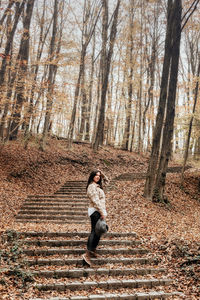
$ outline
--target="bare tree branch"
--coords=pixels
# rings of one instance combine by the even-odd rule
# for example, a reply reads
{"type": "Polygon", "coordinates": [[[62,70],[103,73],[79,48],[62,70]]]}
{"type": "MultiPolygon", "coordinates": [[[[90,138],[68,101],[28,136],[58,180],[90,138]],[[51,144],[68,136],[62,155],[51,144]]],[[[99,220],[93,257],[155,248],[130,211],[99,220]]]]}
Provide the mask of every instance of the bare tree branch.
{"type": "Polygon", "coordinates": [[[196,10],[198,3],[199,5],[200,0],[195,0],[192,4],[188,10],[184,15],[182,19],[182,22],[186,16],[192,8],[193,6],[194,5],[195,5],[193,9],[190,13],[188,17],[186,19],[183,25],[182,24],[181,32],[187,23],[190,17],[194,12],[196,10]]]}

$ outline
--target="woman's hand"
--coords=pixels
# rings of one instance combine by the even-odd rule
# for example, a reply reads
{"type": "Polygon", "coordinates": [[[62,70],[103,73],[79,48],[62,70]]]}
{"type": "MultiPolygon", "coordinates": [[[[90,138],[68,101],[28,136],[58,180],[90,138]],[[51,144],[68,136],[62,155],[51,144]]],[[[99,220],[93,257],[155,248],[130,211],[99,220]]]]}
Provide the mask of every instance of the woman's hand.
{"type": "Polygon", "coordinates": [[[105,183],[107,184],[109,181],[108,177],[100,170],[99,170],[101,174],[101,176],[105,183]]]}

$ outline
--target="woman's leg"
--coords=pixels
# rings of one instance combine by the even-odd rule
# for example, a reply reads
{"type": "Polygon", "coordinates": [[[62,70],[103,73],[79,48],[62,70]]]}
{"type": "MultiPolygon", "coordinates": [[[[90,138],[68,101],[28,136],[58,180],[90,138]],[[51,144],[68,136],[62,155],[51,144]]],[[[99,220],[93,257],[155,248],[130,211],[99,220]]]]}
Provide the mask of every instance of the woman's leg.
{"type": "Polygon", "coordinates": [[[97,222],[100,218],[101,216],[99,212],[97,211],[96,211],[90,216],[91,220],[91,232],[88,238],[87,247],[88,250],[93,252],[94,251],[95,251],[97,246],[98,246],[100,238],[100,236],[96,235],[95,231],[95,227],[97,222]]]}

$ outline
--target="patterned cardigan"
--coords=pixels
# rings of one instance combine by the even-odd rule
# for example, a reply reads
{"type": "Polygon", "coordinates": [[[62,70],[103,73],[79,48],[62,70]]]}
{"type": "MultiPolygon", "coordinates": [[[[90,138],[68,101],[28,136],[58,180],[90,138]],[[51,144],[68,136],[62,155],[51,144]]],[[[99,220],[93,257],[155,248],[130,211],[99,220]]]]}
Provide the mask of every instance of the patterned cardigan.
{"type": "Polygon", "coordinates": [[[98,211],[99,211],[100,214],[105,216],[107,215],[106,211],[105,198],[105,194],[103,190],[101,189],[99,185],[94,182],[92,182],[88,187],[87,192],[87,196],[88,196],[90,201],[89,206],[89,208],[93,208],[98,211]]]}

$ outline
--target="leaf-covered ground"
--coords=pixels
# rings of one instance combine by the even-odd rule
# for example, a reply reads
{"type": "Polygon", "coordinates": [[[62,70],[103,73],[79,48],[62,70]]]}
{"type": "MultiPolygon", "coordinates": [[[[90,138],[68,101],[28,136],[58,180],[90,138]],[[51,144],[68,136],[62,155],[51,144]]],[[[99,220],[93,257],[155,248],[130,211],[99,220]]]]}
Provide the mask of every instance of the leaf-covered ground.
{"type": "MultiPolygon", "coordinates": [[[[111,190],[107,192],[108,225],[112,231],[119,231],[136,232],[145,245],[158,256],[162,264],[166,266],[171,277],[175,279],[174,289],[184,292],[187,299],[200,299],[200,216],[199,169],[190,168],[186,172],[183,186],[180,190],[180,173],[171,173],[167,174],[166,194],[171,204],[167,205],[150,202],[143,197],[144,179],[136,179],[132,181],[116,181],[111,190]]],[[[72,149],[68,150],[65,141],[50,140],[45,152],[38,151],[38,145],[33,142],[29,145],[28,149],[24,151],[22,143],[18,142],[9,143],[0,147],[0,231],[1,235],[7,230],[25,230],[74,231],[78,230],[82,231],[89,230],[89,222],[83,225],[28,224],[15,223],[15,216],[26,197],[31,194],[51,194],[57,190],[68,180],[87,180],[90,171],[98,168],[102,170],[112,179],[124,173],[145,173],[149,158],[109,147],[104,147],[95,153],[88,144],[73,144],[72,149]]],[[[0,277],[0,294],[4,295],[4,299],[14,299],[19,292],[16,284],[11,287],[12,276],[7,279],[0,277]],[[6,286],[14,297],[6,298],[6,286]]],[[[175,162],[170,162],[170,166],[176,166],[175,162]]],[[[3,252],[4,245],[2,242],[1,247],[3,252]]]]}

